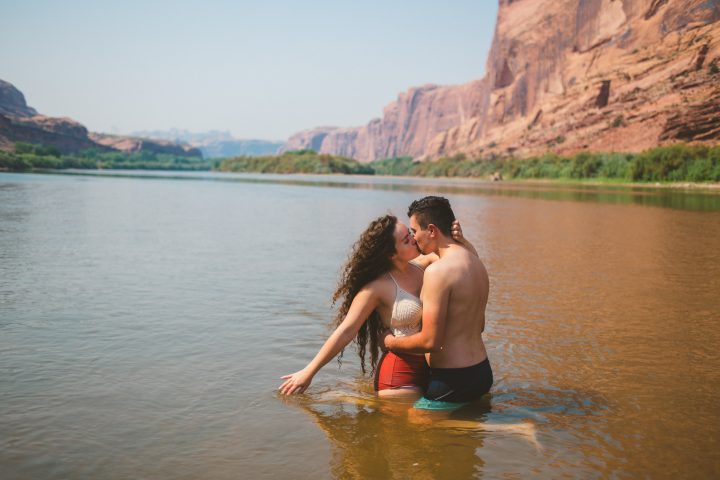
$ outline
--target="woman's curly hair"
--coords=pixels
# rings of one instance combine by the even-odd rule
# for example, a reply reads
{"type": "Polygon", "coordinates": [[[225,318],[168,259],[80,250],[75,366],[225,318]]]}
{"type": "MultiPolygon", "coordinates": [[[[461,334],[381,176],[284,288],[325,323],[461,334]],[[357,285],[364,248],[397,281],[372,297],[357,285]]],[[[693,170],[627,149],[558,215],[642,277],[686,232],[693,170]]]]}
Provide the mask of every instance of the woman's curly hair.
{"type": "MultiPolygon", "coordinates": [[[[340,280],[332,298],[334,306],[340,298],[342,302],[332,325],[336,328],[341,324],[348,312],[351,304],[358,292],[369,283],[392,269],[391,257],[396,253],[394,233],[397,222],[397,217],[390,215],[385,215],[374,220],[355,243],[343,269],[340,280]]],[[[369,344],[370,355],[371,373],[375,371],[378,359],[378,336],[384,327],[378,313],[375,309],[360,328],[355,339],[363,373],[366,373],[365,356],[369,344]]],[[[339,360],[342,356],[342,351],[339,360]]]]}

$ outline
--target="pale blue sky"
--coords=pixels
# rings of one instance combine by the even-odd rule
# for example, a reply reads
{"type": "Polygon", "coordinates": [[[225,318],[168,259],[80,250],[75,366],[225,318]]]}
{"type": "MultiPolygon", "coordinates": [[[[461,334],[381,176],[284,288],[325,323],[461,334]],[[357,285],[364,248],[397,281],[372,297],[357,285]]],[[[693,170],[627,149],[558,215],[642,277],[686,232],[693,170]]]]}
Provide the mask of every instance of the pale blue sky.
{"type": "Polygon", "coordinates": [[[482,77],[497,15],[497,0],[447,0],[443,2],[419,0],[309,1],[273,0],[205,1],[0,0],[0,78],[12,83],[24,93],[29,104],[45,115],[73,117],[93,131],[125,133],[136,130],[181,128],[193,131],[228,130],[238,137],[283,140],[297,131],[317,126],[359,126],[382,114],[382,108],[410,87],[426,84],[458,84],[482,77]]]}

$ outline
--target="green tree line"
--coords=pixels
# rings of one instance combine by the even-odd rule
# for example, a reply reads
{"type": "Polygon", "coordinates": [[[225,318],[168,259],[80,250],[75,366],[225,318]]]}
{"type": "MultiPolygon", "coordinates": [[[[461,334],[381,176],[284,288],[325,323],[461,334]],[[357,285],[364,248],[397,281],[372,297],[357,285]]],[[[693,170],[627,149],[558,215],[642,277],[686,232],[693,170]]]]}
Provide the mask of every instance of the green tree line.
{"type": "Polygon", "coordinates": [[[487,177],[499,173],[505,179],[558,179],[575,180],[588,179],[642,182],[720,182],[720,146],[703,146],[677,144],[669,146],[653,148],[640,153],[608,153],[582,152],[572,156],[561,156],[550,153],[542,156],[524,159],[495,157],[483,159],[469,159],[463,154],[430,162],[416,162],[407,157],[375,161],[370,164],[376,174],[430,177],[487,177]]]}
{"type": "Polygon", "coordinates": [[[319,154],[312,150],[299,150],[286,152],[280,155],[274,156],[249,157],[243,156],[222,160],[217,167],[218,171],[232,172],[280,173],[329,174],[333,173],[344,174],[374,174],[372,167],[352,159],[325,154],[319,154]]]}
{"type": "Polygon", "coordinates": [[[156,153],[145,151],[134,153],[112,152],[89,149],[76,154],[64,155],[55,147],[38,145],[22,142],[16,142],[14,152],[6,152],[0,151],[0,170],[17,171],[21,172],[42,169],[141,169],[164,170],[211,170],[215,164],[211,161],[199,158],[156,153]]]}
{"type": "Polygon", "coordinates": [[[510,157],[470,158],[462,154],[433,161],[415,161],[408,156],[361,163],[352,159],[305,150],[293,151],[274,156],[250,157],[238,157],[212,161],[199,158],[141,152],[130,154],[92,150],[73,155],[62,155],[56,148],[17,142],[15,152],[0,152],[0,170],[25,171],[36,169],[63,169],[68,168],[99,169],[214,170],[228,172],[328,174],[369,174],[429,177],[471,177],[484,178],[499,174],[505,179],[549,179],[580,180],[587,179],[631,182],[720,182],[720,146],[710,146],[678,144],[650,149],[640,153],[610,153],[582,152],[572,156],[561,156],[550,153],[540,156],[522,159],[510,157]]]}

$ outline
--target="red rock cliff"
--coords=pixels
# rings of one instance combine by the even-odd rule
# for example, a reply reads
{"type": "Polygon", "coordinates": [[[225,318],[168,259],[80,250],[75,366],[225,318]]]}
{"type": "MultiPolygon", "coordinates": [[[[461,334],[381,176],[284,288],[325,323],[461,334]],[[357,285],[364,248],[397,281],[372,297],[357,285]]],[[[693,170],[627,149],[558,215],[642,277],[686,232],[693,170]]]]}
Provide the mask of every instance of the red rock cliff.
{"type": "Polygon", "coordinates": [[[458,86],[444,86],[428,85],[411,89],[399,95],[396,101],[384,107],[383,118],[375,119],[365,126],[356,128],[322,128],[303,131],[290,138],[282,149],[287,150],[310,148],[323,153],[330,153],[353,158],[364,161],[400,156],[420,157],[425,155],[429,143],[439,134],[453,127],[467,122],[478,112],[486,91],[484,81],[481,80],[458,86]]]}
{"type": "MultiPolygon", "coordinates": [[[[480,156],[491,153],[527,155],[552,150],[568,154],[582,149],[636,151],[663,143],[681,140],[717,142],[720,137],[720,73],[720,0],[501,0],[493,43],[488,58],[485,78],[464,85],[445,87],[430,86],[411,89],[385,108],[384,116],[360,128],[327,130],[320,143],[320,152],[350,156],[363,161],[405,155],[422,158],[464,153],[480,156]]],[[[310,148],[301,134],[292,138],[299,148],[310,148]]]]}
{"type": "Polygon", "coordinates": [[[488,59],[486,79],[493,85],[476,118],[436,137],[427,148],[429,157],[464,152],[472,154],[495,153],[535,154],[550,150],[566,154],[586,149],[594,150],[637,151],[672,141],[717,141],[720,137],[720,117],[716,114],[720,99],[720,75],[714,72],[720,56],[720,1],[710,0],[502,0],[500,6],[494,40],[488,59]],[[677,128],[679,122],[689,127],[683,131],[677,128]]]}

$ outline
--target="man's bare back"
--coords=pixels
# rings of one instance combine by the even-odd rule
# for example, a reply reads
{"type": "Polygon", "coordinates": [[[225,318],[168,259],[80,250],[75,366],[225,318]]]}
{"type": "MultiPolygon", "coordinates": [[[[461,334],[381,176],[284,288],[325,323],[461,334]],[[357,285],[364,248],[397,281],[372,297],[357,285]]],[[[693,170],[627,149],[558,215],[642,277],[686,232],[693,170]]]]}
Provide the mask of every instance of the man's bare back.
{"type": "MultiPolygon", "coordinates": [[[[441,349],[427,354],[428,365],[437,368],[458,368],[474,365],[484,360],[488,356],[481,336],[485,326],[485,312],[489,289],[489,281],[486,269],[478,257],[460,245],[451,245],[438,260],[425,271],[424,285],[449,290],[448,297],[444,341],[441,349]]],[[[426,286],[422,288],[421,297],[425,305],[426,286]]]]}

